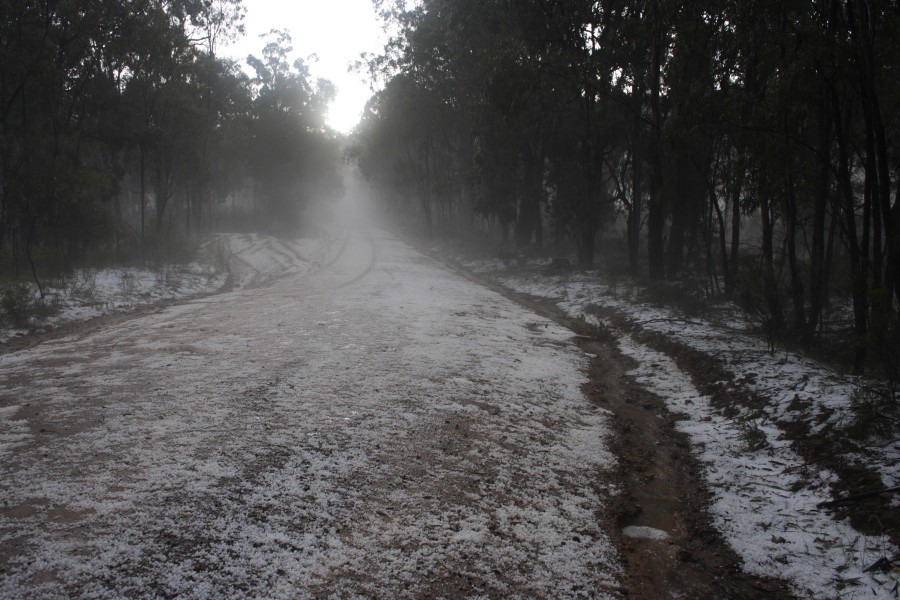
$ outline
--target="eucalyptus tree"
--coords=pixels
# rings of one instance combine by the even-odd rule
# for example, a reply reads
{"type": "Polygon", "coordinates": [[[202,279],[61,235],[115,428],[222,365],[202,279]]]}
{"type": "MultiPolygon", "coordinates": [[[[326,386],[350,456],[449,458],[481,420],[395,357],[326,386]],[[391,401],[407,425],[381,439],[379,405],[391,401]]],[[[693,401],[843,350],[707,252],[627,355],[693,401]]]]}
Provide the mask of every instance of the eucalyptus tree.
{"type": "Polygon", "coordinates": [[[759,307],[777,330],[789,329],[809,343],[819,330],[831,290],[846,276],[853,300],[855,331],[861,349],[871,342],[872,325],[895,336],[900,276],[900,203],[897,198],[896,117],[898,86],[890,74],[897,70],[900,12],[893,3],[850,0],[818,0],[808,3],[764,3],[622,0],[523,0],[519,1],[424,0],[413,5],[378,3],[401,33],[370,67],[394,82],[372,107],[369,126],[384,144],[394,126],[411,152],[395,154],[395,162],[420,181],[419,193],[428,207],[447,185],[471,191],[464,195],[477,213],[500,222],[503,235],[512,230],[519,244],[541,243],[546,212],[579,245],[580,263],[591,263],[591,243],[615,206],[627,214],[628,257],[634,274],[643,272],[640,245],[646,239],[646,272],[651,279],[678,278],[684,270],[704,269],[714,290],[722,273],[728,294],[761,296],[759,307]]]}
{"type": "MultiPolygon", "coordinates": [[[[33,248],[75,257],[103,243],[114,228],[117,240],[123,215],[119,198],[124,174],[131,169],[129,147],[141,147],[141,168],[153,173],[158,228],[173,193],[177,165],[186,165],[185,149],[192,146],[201,69],[202,52],[187,33],[192,19],[198,19],[211,8],[208,2],[146,2],[122,0],[92,0],[78,3],[5,2],[0,7],[0,106],[0,182],[0,250],[12,246],[13,253],[23,252],[31,263],[33,248]]],[[[146,204],[148,193],[141,193],[141,207],[146,204]]]]}
{"type": "Polygon", "coordinates": [[[834,117],[834,133],[838,149],[837,178],[846,220],[845,232],[854,266],[852,270],[855,322],[858,339],[857,368],[862,369],[866,344],[871,346],[894,380],[900,379],[900,328],[897,321],[897,302],[900,292],[900,188],[897,184],[898,162],[897,142],[900,126],[895,111],[885,110],[887,106],[896,107],[900,98],[900,90],[893,74],[898,70],[898,33],[900,29],[900,9],[894,3],[849,1],[826,4],[836,43],[838,67],[829,86],[834,117]],[[860,203],[862,210],[861,233],[856,250],[852,242],[855,234],[849,230],[856,222],[855,212],[860,203]],[[854,179],[861,170],[863,175],[861,199],[855,190],[854,179]],[[866,317],[870,301],[871,313],[866,317]],[[866,328],[867,319],[872,330],[866,328]]]}
{"type": "Polygon", "coordinates": [[[3,3],[0,16],[0,43],[3,47],[0,70],[0,181],[2,185],[0,217],[0,251],[10,244],[14,253],[22,251],[40,288],[32,250],[44,244],[59,254],[77,255],[104,234],[104,206],[115,191],[114,176],[96,133],[99,114],[111,115],[110,101],[114,94],[103,77],[116,70],[110,54],[126,31],[127,15],[114,3],[99,0],[82,4],[25,2],[3,3]]]}
{"type": "MultiPolygon", "coordinates": [[[[470,0],[432,0],[408,9],[394,7],[389,15],[403,32],[388,53],[372,62],[372,69],[385,69],[414,87],[421,99],[429,98],[433,109],[402,113],[420,125],[405,130],[419,135],[419,170],[433,180],[422,192],[428,205],[433,185],[454,185],[477,213],[496,221],[503,238],[512,228],[517,245],[542,244],[551,148],[559,157],[565,156],[567,144],[578,158],[576,176],[595,183],[583,187],[590,199],[578,198],[582,211],[596,201],[602,203],[603,155],[598,149],[609,145],[609,139],[598,140],[600,125],[598,97],[611,80],[609,65],[603,64],[596,50],[600,14],[594,3],[577,1],[550,3],[535,0],[514,5],[504,2],[474,2],[470,0]],[[441,165],[454,165],[444,181],[435,181],[434,169],[422,169],[424,155],[442,157],[441,165]],[[562,115],[576,115],[581,125],[564,123],[562,115]],[[564,130],[572,135],[564,141],[560,136],[564,130]]],[[[572,233],[574,239],[594,238],[600,221],[584,217],[572,233]]],[[[380,100],[404,102],[403,98],[389,93],[380,100]]],[[[584,244],[587,256],[593,253],[592,244],[584,244]]],[[[575,198],[564,192],[558,198],[575,198]]]]}
{"type": "Polygon", "coordinates": [[[384,199],[390,210],[403,212],[411,209],[421,215],[426,231],[431,235],[434,226],[433,203],[441,160],[436,156],[435,125],[437,116],[442,110],[441,102],[411,77],[399,75],[392,78],[383,89],[374,96],[367,106],[357,134],[362,146],[358,150],[358,163],[365,177],[384,192],[384,199]]]}

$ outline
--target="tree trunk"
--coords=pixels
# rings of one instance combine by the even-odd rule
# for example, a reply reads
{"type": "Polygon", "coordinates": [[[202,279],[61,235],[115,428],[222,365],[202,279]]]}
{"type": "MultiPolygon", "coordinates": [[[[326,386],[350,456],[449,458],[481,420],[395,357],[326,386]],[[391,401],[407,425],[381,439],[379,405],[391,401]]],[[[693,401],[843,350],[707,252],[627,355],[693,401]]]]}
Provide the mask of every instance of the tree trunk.
{"type": "Polygon", "coordinates": [[[157,181],[156,188],[156,233],[160,234],[163,228],[164,218],[169,198],[169,192],[167,168],[165,164],[165,158],[161,149],[158,153],[158,157],[156,177],[157,181]]]}
{"type": "Polygon", "coordinates": [[[741,236],[741,198],[743,183],[743,175],[738,175],[732,185],[729,191],[731,195],[731,225],[730,248],[730,262],[731,268],[728,273],[728,279],[726,279],[726,292],[733,293],[736,286],[739,273],[740,244],[741,236]]]}
{"type": "Polygon", "coordinates": [[[836,232],[840,219],[833,212],[830,216],[830,222],[828,230],[828,237],[826,245],[825,260],[825,267],[823,275],[823,293],[822,298],[823,310],[830,306],[830,292],[831,286],[830,284],[833,270],[834,260],[834,244],[836,237],[836,232]]]}
{"type": "Polygon", "coordinates": [[[189,182],[185,182],[184,187],[185,213],[185,232],[188,237],[191,233],[192,223],[192,208],[193,204],[192,199],[192,187],[189,182]]]}
{"type": "MultiPolygon", "coordinates": [[[[885,236],[885,249],[887,254],[886,279],[892,296],[900,300],[900,205],[891,206],[889,161],[886,131],[882,117],[876,83],[876,68],[874,53],[874,41],[871,36],[871,16],[868,2],[856,0],[847,3],[851,35],[856,44],[859,71],[861,96],[867,134],[867,151],[866,178],[873,177],[871,193],[875,196],[874,210],[880,210],[885,236]]],[[[881,260],[877,249],[873,256],[875,261],[881,260]]]]}
{"type": "Polygon", "coordinates": [[[538,246],[541,242],[541,223],[540,204],[543,191],[543,168],[544,156],[542,151],[535,151],[531,144],[526,144],[522,154],[524,168],[523,179],[523,189],[521,194],[515,235],[516,245],[520,247],[525,247],[531,245],[533,239],[538,246]]]}
{"type": "Polygon", "coordinates": [[[810,299],[809,316],[803,342],[809,346],[820,323],[826,292],[826,275],[825,225],[830,185],[831,162],[832,114],[829,102],[830,95],[826,87],[817,112],[819,140],[817,156],[818,172],[814,186],[814,207],[812,227],[812,246],[810,250],[810,299]]]}
{"type": "MultiPolygon", "coordinates": [[[[678,171],[674,178],[677,186],[677,190],[673,200],[678,203],[672,206],[672,218],[668,243],[667,259],[668,263],[667,277],[672,280],[676,279],[683,266],[685,239],[685,231],[688,226],[693,226],[698,219],[693,210],[693,203],[690,197],[692,191],[688,174],[693,170],[685,159],[680,156],[677,161],[678,171]]],[[[694,167],[698,168],[695,162],[694,167]]]]}
{"type": "Polygon", "coordinates": [[[850,255],[850,264],[853,302],[855,345],[854,371],[861,374],[864,369],[866,356],[867,317],[868,300],[867,287],[867,273],[862,269],[855,214],[855,203],[853,195],[850,168],[849,153],[838,103],[833,102],[836,115],[834,123],[839,154],[838,177],[839,188],[842,199],[848,250],[850,255]]]}
{"type": "Polygon", "coordinates": [[[589,224],[584,224],[579,228],[578,243],[578,265],[583,268],[588,268],[593,266],[596,229],[589,224]]]}
{"type": "Polygon", "coordinates": [[[432,202],[431,193],[432,189],[431,172],[431,147],[430,131],[426,131],[426,135],[424,149],[424,174],[420,181],[420,200],[423,211],[423,216],[425,220],[426,232],[429,238],[433,237],[432,202]]]}
{"type": "MultiPolygon", "coordinates": [[[[706,178],[706,182],[709,196],[710,208],[714,211],[718,226],[719,232],[719,250],[726,291],[730,291],[732,283],[733,275],[731,272],[732,266],[729,261],[726,239],[727,229],[722,209],[719,205],[715,187],[712,181],[706,178]]],[[[712,237],[712,225],[710,222],[709,231],[709,236],[712,237]]],[[[712,243],[710,239],[709,244],[712,243]]]]}
{"type": "Polygon", "coordinates": [[[803,334],[806,330],[805,297],[805,292],[797,257],[797,213],[796,200],[793,182],[789,176],[785,186],[785,193],[787,221],[786,226],[788,263],[791,283],[791,292],[793,312],[793,326],[795,331],[803,334]]]}
{"type": "Polygon", "coordinates": [[[763,287],[766,303],[771,321],[770,326],[776,331],[782,329],[784,323],[779,292],[774,270],[773,225],[767,193],[763,192],[760,196],[760,205],[759,209],[761,218],[763,265],[763,287]]]}
{"type": "Polygon", "coordinates": [[[651,184],[648,205],[648,268],[651,281],[664,279],[664,236],[665,216],[663,200],[663,161],[662,154],[660,96],[661,87],[662,33],[657,31],[653,41],[650,76],[651,88],[650,100],[652,117],[651,140],[649,146],[649,162],[651,169],[651,184]]]}
{"type": "Polygon", "coordinates": [[[143,246],[145,235],[145,217],[146,195],[145,161],[145,149],[143,143],[140,146],[140,202],[141,238],[141,245],[143,246]]]}
{"type": "MultiPolygon", "coordinates": [[[[629,263],[630,269],[633,275],[637,275],[639,271],[640,255],[640,240],[642,209],[641,194],[640,167],[635,163],[632,168],[632,194],[631,209],[629,212],[627,220],[627,238],[629,257],[629,263]]],[[[632,158],[633,162],[638,159],[632,158]]]]}
{"type": "MultiPolygon", "coordinates": [[[[651,183],[650,196],[648,202],[648,264],[650,280],[661,280],[664,276],[664,236],[665,218],[662,194],[662,161],[660,156],[652,156],[650,161],[651,167],[651,183]]],[[[655,150],[650,153],[656,154],[655,150]]]]}
{"type": "Polygon", "coordinates": [[[45,297],[45,292],[42,284],[38,276],[36,265],[33,259],[31,248],[32,248],[32,238],[33,236],[30,231],[26,236],[25,243],[25,250],[26,258],[29,264],[33,279],[38,289],[40,298],[43,300],[45,297]]]}
{"type": "Polygon", "coordinates": [[[642,87],[639,83],[635,85],[633,96],[633,133],[631,162],[632,172],[632,191],[631,208],[628,218],[628,239],[630,268],[633,275],[637,275],[639,270],[640,254],[640,243],[642,208],[643,163],[642,142],[642,123],[641,112],[643,104],[643,92],[642,87]]]}

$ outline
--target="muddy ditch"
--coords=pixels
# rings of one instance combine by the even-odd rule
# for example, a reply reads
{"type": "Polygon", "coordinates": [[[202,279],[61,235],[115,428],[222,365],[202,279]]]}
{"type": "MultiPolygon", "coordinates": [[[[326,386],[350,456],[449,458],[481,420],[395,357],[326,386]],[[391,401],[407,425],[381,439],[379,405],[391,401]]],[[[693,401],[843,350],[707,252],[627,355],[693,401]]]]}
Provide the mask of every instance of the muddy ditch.
{"type": "Polygon", "coordinates": [[[585,392],[590,399],[612,412],[615,436],[612,449],[621,463],[617,483],[623,492],[617,499],[615,536],[626,567],[629,595],[638,598],[793,598],[784,581],[757,577],[743,572],[738,557],[714,528],[709,515],[710,495],[703,482],[701,467],[691,454],[688,436],[675,430],[676,417],[667,410],[663,400],[634,383],[627,375],[628,359],[618,354],[613,338],[579,337],[578,346],[593,356],[585,392]]]}
{"type": "Polygon", "coordinates": [[[743,572],[740,559],[713,525],[709,510],[711,495],[705,484],[701,466],[691,453],[689,438],[676,430],[677,416],[668,411],[663,400],[638,385],[626,374],[632,367],[631,360],[620,353],[610,332],[569,316],[551,300],[511,291],[488,278],[474,274],[443,257],[431,255],[467,278],[491,289],[572,331],[580,348],[591,357],[588,382],[584,386],[585,395],[593,402],[610,411],[614,436],[611,449],[621,463],[615,483],[621,492],[610,514],[610,534],[620,553],[625,571],[626,597],[646,599],[667,598],[713,598],[750,599],[795,598],[787,583],[778,579],[760,577],[743,572]]]}
{"type": "MultiPolygon", "coordinates": [[[[855,529],[869,535],[887,535],[894,545],[900,544],[900,514],[892,505],[892,493],[884,492],[880,474],[863,464],[850,462],[846,455],[863,451],[844,436],[813,434],[809,422],[801,421],[780,421],[776,424],[786,433],[794,450],[810,465],[829,470],[837,475],[837,480],[831,484],[831,492],[834,502],[820,508],[832,511],[838,520],[847,518],[855,529]]],[[[727,415],[736,415],[739,408],[759,410],[768,404],[769,400],[749,390],[736,381],[721,359],[678,342],[663,334],[644,329],[620,312],[610,308],[592,307],[590,313],[609,322],[622,331],[626,331],[641,343],[670,356],[682,370],[689,374],[695,387],[711,399],[713,405],[727,415]]]]}

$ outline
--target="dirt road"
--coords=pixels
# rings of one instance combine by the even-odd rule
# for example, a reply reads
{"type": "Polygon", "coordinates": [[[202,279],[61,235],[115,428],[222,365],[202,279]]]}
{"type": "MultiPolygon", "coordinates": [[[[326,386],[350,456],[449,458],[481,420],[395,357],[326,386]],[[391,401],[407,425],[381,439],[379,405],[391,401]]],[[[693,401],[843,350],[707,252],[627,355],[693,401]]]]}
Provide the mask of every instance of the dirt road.
{"type": "Polygon", "coordinates": [[[0,597],[288,597],[569,596],[622,597],[624,574],[610,531],[616,515],[609,412],[582,394],[590,358],[572,341],[572,332],[435,263],[389,235],[356,230],[334,238],[313,264],[265,286],[222,294],[3,356],[0,362],[0,453],[0,597]]]}

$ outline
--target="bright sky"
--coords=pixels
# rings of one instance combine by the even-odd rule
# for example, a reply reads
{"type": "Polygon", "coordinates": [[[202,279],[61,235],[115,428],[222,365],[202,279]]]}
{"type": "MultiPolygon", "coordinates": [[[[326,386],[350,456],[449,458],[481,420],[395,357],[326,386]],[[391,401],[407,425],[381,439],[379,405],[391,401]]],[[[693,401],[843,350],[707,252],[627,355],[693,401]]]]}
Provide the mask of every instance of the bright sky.
{"type": "Polygon", "coordinates": [[[314,78],[322,77],[331,80],[338,89],[337,98],[330,108],[328,122],[335,130],[348,133],[358,122],[365,104],[372,93],[362,75],[348,72],[348,64],[357,61],[361,52],[379,52],[383,49],[385,34],[369,0],[243,0],[248,13],[245,20],[246,35],[236,43],[224,49],[226,53],[242,60],[249,54],[260,56],[265,42],[258,37],[274,29],[287,29],[291,35],[294,49],[291,59],[306,58],[312,54],[318,55],[318,62],[307,60],[314,78]]]}

